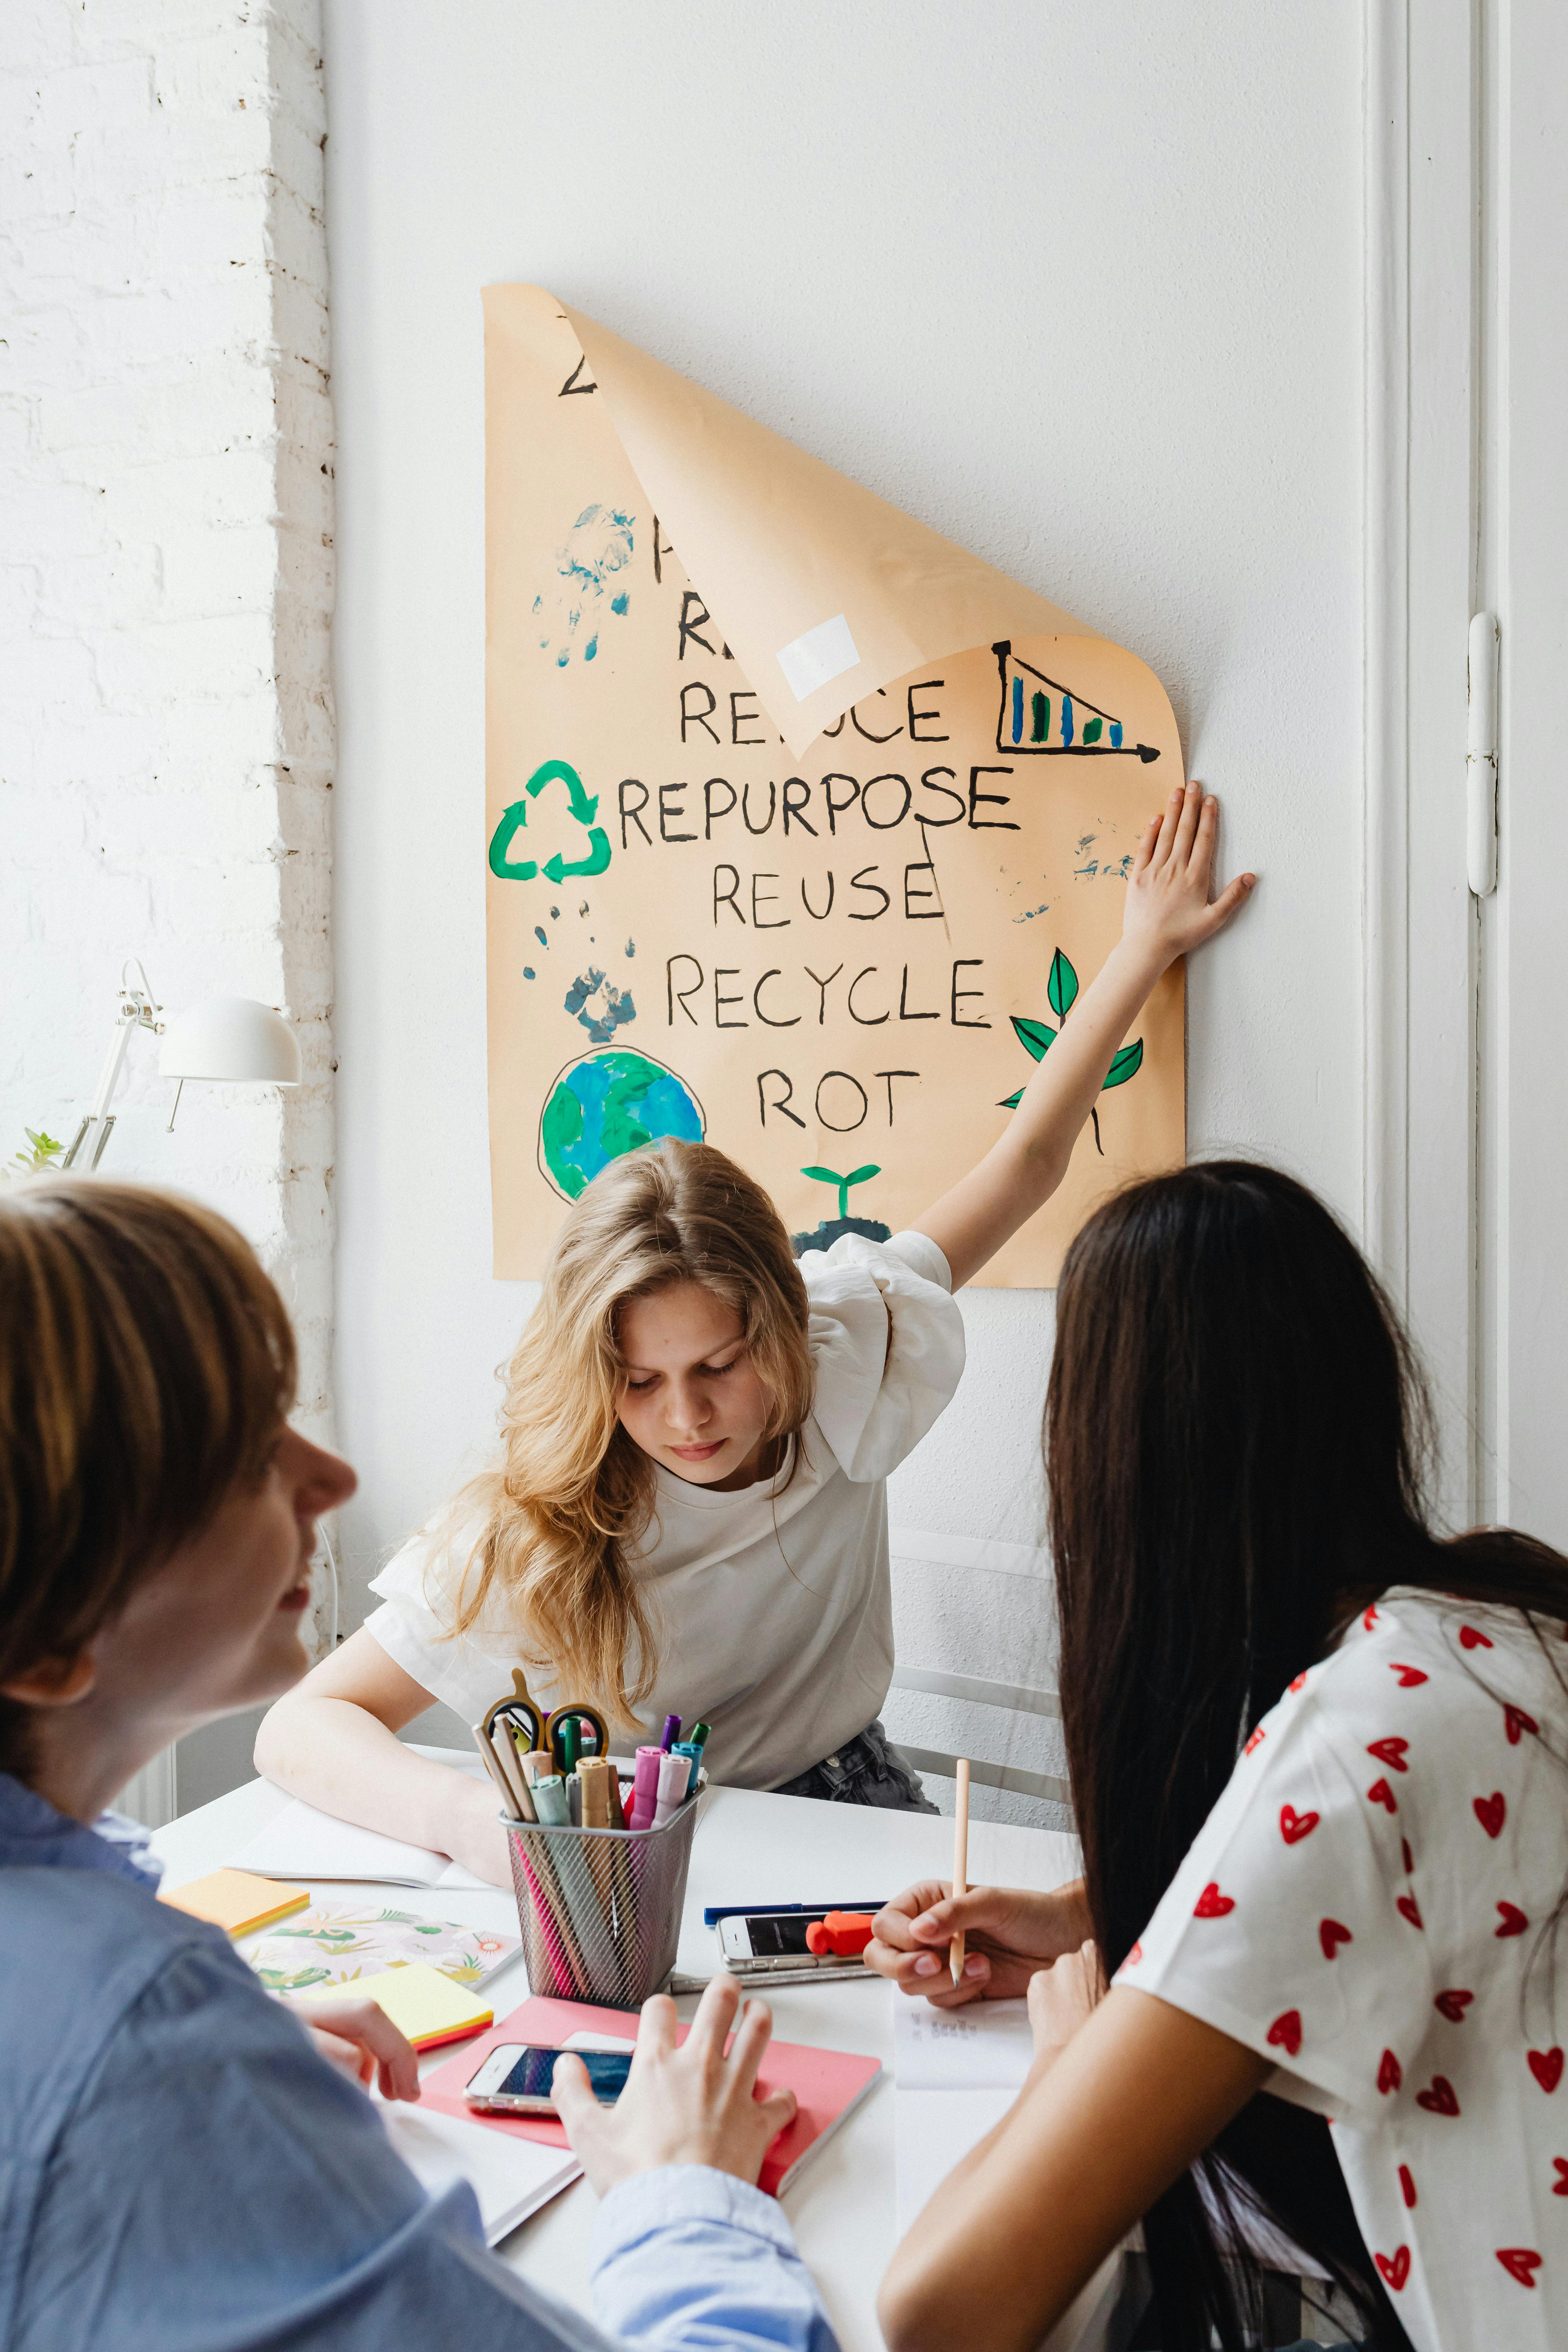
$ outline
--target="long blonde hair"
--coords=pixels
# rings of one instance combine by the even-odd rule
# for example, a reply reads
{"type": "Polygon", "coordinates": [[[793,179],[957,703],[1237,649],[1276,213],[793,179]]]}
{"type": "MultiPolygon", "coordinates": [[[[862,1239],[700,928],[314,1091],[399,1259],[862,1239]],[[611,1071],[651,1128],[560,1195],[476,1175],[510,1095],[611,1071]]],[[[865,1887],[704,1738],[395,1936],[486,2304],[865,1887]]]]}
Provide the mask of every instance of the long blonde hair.
{"type": "Polygon", "coordinates": [[[500,1598],[529,1664],[552,1668],[555,1678],[626,1726],[655,1683],[657,1638],[629,1559],[654,1517],[656,1466],[622,1428],[617,1413],[626,1381],[616,1328],[624,1305],[682,1282],[698,1284],[736,1312],[770,1406],[763,1442],[795,1437],[811,1410],[813,1389],[805,1290],[782,1222],[764,1191],[721,1150],[672,1139],[617,1158],[595,1178],[569,1213],[552,1250],[540,1299],[506,1370],[502,1463],[472,1481],[454,1501],[449,1525],[484,1520],[462,1576],[451,1633],[465,1633],[500,1598]]]}

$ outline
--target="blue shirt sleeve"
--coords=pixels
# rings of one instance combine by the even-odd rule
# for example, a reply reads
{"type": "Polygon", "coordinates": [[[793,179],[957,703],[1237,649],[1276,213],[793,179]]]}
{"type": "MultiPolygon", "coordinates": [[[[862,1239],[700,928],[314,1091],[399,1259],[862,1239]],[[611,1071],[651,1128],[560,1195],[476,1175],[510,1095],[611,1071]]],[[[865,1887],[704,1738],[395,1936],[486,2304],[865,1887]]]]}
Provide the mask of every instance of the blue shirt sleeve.
{"type": "Polygon", "coordinates": [[[672,2167],[636,2177],[614,2189],[598,2208],[592,2236],[595,2314],[612,2335],[651,2347],[727,2347],[729,2352],[837,2352],[837,2341],[778,2202],[734,2177],[703,2167],[672,2167]]]}
{"type": "MultiPolygon", "coordinates": [[[[318,2057],[295,2020],[263,1994],[240,1960],[215,1938],[177,1950],[125,2012],[62,2124],[37,2179],[13,2312],[15,2352],[386,2352],[387,2346],[470,2344],[488,2352],[615,2352],[608,2338],[568,2306],[514,2274],[484,2249],[474,2198],[464,2185],[433,2204],[397,2158],[363,2094],[318,2057]]],[[[831,2346],[831,2336],[800,2331],[803,2276],[780,2215],[781,2240],[710,2221],[700,2190],[696,2222],[683,2222],[680,2194],[620,2255],[659,2330],[644,2337],[660,2347],[831,2346]],[[680,2307],[733,2312],[738,2325],[723,2336],[685,2330],[680,2307]],[[673,2285],[693,2259],[695,2226],[712,2284],[673,2285]],[[664,2298],[646,2280],[665,2273],[664,2298]]],[[[696,2170],[651,2178],[709,2183],[722,2177],[696,2170]]]]}

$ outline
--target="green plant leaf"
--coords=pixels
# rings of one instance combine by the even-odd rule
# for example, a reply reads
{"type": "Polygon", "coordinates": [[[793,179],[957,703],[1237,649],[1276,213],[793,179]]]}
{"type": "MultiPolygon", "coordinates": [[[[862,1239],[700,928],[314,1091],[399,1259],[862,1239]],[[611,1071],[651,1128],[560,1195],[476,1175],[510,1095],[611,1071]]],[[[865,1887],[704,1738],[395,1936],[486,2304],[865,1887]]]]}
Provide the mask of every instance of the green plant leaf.
{"type": "Polygon", "coordinates": [[[1021,1016],[1011,1016],[1012,1025],[1019,1040],[1036,1061],[1041,1060],[1048,1047],[1054,1042],[1058,1033],[1046,1024],[1021,1016]]]}
{"type": "Polygon", "coordinates": [[[1047,987],[1048,1002],[1059,1018],[1065,1019],[1076,999],[1079,990],[1078,975],[1071,962],[1059,948],[1054,952],[1047,987]]]}
{"type": "Polygon", "coordinates": [[[1000,1102],[998,1107],[1011,1109],[1017,1107],[1021,1099],[1024,1089],[1021,1087],[1013,1094],[1000,1102]]]}
{"type": "Polygon", "coordinates": [[[837,1172],[826,1168],[814,1165],[801,1168],[800,1172],[807,1178],[837,1185],[847,1181],[837,1172]]]}
{"type": "Polygon", "coordinates": [[[1118,1052],[1113,1059],[1102,1086],[1102,1091],[1121,1085],[1134,1076],[1142,1066],[1143,1055],[1143,1041],[1139,1039],[1118,1052]]]}
{"type": "Polygon", "coordinates": [[[881,1172],[879,1165],[868,1163],[847,1175],[842,1181],[846,1186],[852,1186],[873,1178],[881,1172]]]}

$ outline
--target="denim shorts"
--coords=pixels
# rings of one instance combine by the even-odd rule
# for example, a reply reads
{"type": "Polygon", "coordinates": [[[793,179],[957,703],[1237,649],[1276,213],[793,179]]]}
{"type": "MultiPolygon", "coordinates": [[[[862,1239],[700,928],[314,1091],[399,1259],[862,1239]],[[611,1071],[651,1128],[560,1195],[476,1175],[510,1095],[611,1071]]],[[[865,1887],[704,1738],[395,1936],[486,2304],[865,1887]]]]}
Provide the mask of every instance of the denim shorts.
{"type": "Polygon", "coordinates": [[[918,1775],[889,1740],[880,1719],[875,1719],[858,1734],[820,1762],[773,1790],[771,1793],[885,1809],[936,1813],[940,1809],[925,1796],[918,1775]]]}

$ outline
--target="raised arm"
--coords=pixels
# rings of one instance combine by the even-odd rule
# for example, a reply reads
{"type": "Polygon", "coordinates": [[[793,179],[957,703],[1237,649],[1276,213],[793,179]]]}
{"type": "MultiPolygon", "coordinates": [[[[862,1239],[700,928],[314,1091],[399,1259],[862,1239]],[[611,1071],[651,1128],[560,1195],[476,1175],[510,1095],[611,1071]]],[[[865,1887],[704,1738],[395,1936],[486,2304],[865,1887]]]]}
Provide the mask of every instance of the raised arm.
{"type": "Polygon", "coordinates": [[[1023,1093],[1006,1132],[973,1171],[917,1221],[917,1227],[942,1248],[956,1288],[968,1280],[1054,1192],[1066,1171],[1078,1134],[1095,1102],[1115,1055],[1152,988],[1173,961],[1213,937],[1250,894],[1257,878],[1242,874],[1211,905],[1209,892],[1217,829],[1218,802],[1195,782],[1173,793],[1163,814],[1150,821],[1129,873],[1122,937],[1092,982],[1084,990],[1023,1093]]]}

